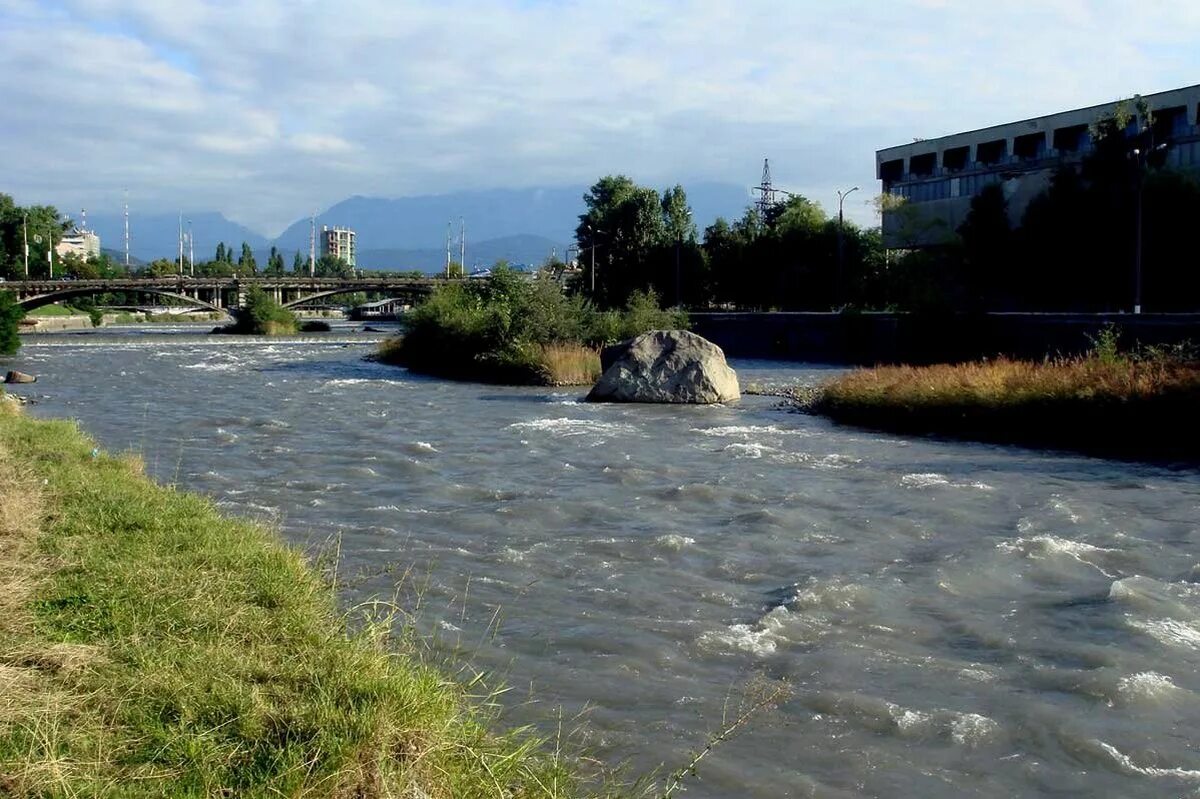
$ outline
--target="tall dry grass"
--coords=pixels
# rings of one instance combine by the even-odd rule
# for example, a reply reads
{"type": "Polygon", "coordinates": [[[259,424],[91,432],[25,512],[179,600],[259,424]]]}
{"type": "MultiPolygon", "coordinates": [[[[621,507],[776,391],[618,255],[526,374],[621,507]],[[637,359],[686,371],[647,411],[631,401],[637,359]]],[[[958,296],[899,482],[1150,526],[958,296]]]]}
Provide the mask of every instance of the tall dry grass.
{"type": "Polygon", "coordinates": [[[536,346],[536,361],[547,385],[557,386],[592,385],[599,379],[601,372],[600,354],[597,350],[582,345],[572,344],[545,344],[536,346]]]}
{"type": "Polygon", "coordinates": [[[887,366],[852,371],[822,385],[811,408],[838,421],[906,432],[943,433],[981,439],[1055,445],[1117,453],[1200,457],[1195,416],[1200,406],[1200,361],[1151,353],[1148,357],[1094,355],[1036,363],[1003,358],[967,364],[924,366],[887,366]]]}

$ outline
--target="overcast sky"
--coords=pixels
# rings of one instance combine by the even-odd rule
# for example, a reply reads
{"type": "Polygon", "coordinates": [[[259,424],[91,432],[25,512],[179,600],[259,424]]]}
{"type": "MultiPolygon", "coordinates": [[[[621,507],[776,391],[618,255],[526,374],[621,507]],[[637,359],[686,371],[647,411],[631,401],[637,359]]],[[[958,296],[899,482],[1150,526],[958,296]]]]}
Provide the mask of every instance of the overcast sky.
{"type": "Polygon", "coordinates": [[[863,187],[847,204],[848,216],[873,224],[874,151],[882,147],[1200,82],[1200,1],[972,0],[790,0],[356,0],[351,2],[148,0],[0,0],[0,189],[23,203],[53,203],[63,210],[119,212],[124,188],[135,211],[216,210],[267,235],[353,194],[388,197],[487,188],[590,183],[603,174],[624,173],[653,186],[709,180],[755,185],[768,155],[777,184],[836,208],[836,188],[863,187]]]}

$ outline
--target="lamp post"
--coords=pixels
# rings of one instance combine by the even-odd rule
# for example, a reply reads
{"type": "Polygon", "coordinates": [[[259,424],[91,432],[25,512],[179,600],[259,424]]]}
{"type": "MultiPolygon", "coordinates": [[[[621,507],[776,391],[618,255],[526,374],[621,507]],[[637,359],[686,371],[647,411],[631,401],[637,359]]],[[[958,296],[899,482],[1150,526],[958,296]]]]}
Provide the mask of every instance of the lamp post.
{"type": "Polygon", "coordinates": [[[1166,143],[1154,146],[1151,132],[1151,139],[1146,149],[1135,147],[1130,152],[1130,157],[1135,161],[1136,187],[1135,185],[1136,229],[1135,235],[1134,294],[1133,312],[1136,316],[1141,314],[1142,298],[1142,261],[1143,239],[1143,202],[1145,173],[1148,161],[1152,154],[1166,149],[1166,143]]]}
{"type": "Polygon", "coordinates": [[[860,188],[856,186],[845,191],[837,190],[839,201],[837,239],[837,256],[838,260],[835,287],[835,300],[840,307],[842,301],[842,287],[844,263],[844,219],[843,206],[845,198],[860,188]]]}
{"type": "Polygon", "coordinates": [[[27,215],[23,215],[24,257],[24,277],[27,282],[29,279],[29,248],[27,222],[27,215]]]}
{"type": "Polygon", "coordinates": [[[585,227],[593,235],[590,247],[591,253],[591,296],[594,301],[596,288],[595,283],[596,274],[595,265],[595,250],[597,245],[594,238],[594,234],[603,234],[607,235],[605,231],[599,230],[594,228],[589,224],[585,227]]]}
{"type": "MultiPolygon", "coordinates": [[[[681,290],[681,269],[680,265],[681,257],[681,249],[684,232],[681,228],[677,233],[677,238],[675,252],[676,307],[682,307],[681,290]]],[[[692,212],[688,210],[685,217],[689,224],[692,217],[692,212]]]]}

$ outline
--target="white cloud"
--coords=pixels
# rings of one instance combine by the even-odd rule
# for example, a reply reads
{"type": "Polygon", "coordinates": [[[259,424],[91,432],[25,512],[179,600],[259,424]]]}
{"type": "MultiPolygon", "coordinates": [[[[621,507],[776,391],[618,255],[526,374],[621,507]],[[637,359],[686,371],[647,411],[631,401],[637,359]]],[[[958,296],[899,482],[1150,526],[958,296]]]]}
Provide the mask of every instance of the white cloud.
{"type": "MultiPolygon", "coordinates": [[[[22,0],[0,0],[0,102],[6,110],[0,145],[5,187],[22,201],[54,202],[64,207],[116,205],[124,187],[144,205],[211,207],[271,234],[307,211],[355,194],[390,196],[458,189],[590,182],[604,173],[623,172],[655,185],[704,179],[756,183],[763,156],[770,155],[778,181],[833,208],[836,187],[861,186],[865,196],[874,193],[873,152],[880,147],[1191,83],[1200,72],[1200,3],[1163,0],[1152,13],[1114,0],[1046,0],[985,5],[914,0],[904,2],[780,3],[769,0],[682,0],[665,5],[619,0],[530,1],[526,0],[354,0],[336,5],[265,0],[251,4],[192,0],[70,0],[50,7],[22,0]]],[[[870,210],[855,201],[850,216],[870,224],[870,210]]]]}

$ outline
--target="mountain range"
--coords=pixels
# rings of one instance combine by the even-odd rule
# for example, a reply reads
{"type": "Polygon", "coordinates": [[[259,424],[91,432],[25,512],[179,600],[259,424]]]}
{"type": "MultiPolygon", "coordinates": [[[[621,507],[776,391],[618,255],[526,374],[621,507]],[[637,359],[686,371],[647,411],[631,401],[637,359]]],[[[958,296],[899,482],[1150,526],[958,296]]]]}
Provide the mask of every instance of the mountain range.
{"type": "MultiPolygon", "coordinates": [[[[317,216],[315,225],[348,227],[356,231],[359,267],[367,269],[419,269],[430,273],[444,268],[447,232],[453,240],[452,255],[457,262],[462,222],[466,225],[468,267],[487,266],[502,258],[516,264],[538,264],[555,251],[561,257],[573,237],[588,186],[522,189],[502,189],[386,199],[355,196],[339,202],[317,216]]],[[[219,241],[239,252],[242,242],[248,243],[262,264],[271,245],[282,251],[289,268],[294,252],[308,253],[311,219],[299,219],[273,240],[227,218],[217,211],[183,213],[183,226],[194,234],[197,261],[211,258],[219,241]]],[[[180,218],[178,213],[130,216],[131,255],[144,261],[177,256],[180,218]]],[[[686,187],[696,225],[701,231],[718,217],[739,217],[750,200],[747,188],[733,184],[701,183],[686,187]]],[[[89,226],[99,234],[105,249],[123,252],[123,216],[90,213],[89,226]]]]}

